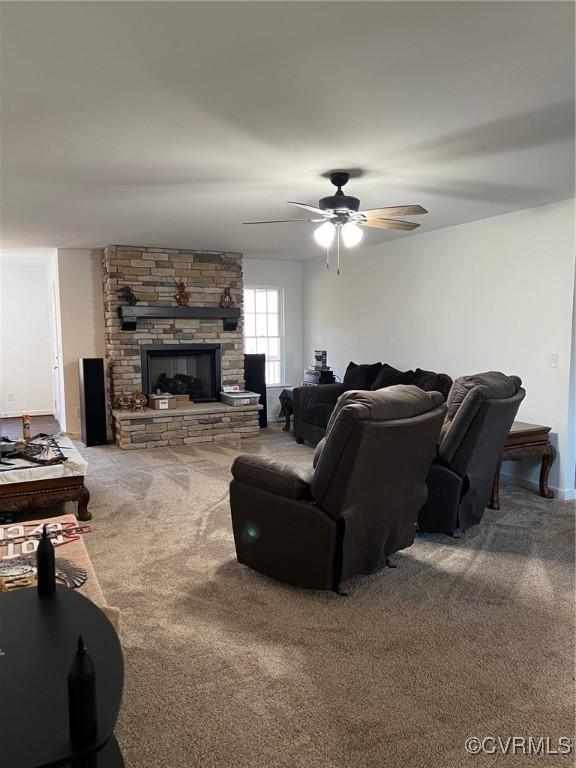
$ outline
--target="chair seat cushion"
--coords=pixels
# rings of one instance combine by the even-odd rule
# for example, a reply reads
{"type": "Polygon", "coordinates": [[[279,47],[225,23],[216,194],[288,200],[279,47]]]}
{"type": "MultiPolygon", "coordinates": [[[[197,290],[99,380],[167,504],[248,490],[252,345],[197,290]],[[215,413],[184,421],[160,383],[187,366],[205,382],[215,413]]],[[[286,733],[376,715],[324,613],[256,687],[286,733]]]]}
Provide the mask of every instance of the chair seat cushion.
{"type": "Polygon", "coordinates": [[[331,414],[334,408],[334,404],[318,403],[309,407],[304,410],[304,422],[323,428],[326,428],[331,414]]]}
{"type": "Polygon", "coordinates": [[[355,390],[370,390],[374,381],[380,372],[382,365],[380,362],[373,364],[363,364],[359,365],[353,362],[350,362],[344,375],[343,386],[344,391],[355,390]]]}

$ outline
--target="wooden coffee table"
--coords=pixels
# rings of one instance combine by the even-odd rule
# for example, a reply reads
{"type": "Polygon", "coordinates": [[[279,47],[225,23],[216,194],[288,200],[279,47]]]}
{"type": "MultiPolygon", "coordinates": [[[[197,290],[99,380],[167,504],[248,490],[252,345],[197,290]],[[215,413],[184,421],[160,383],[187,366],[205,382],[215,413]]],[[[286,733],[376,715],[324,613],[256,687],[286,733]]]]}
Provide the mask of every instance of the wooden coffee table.
{"type": "Polygon", "coordinates": [[[499,491],[500,470],[502,461],[518,461],[530,458],[541,457],[541,465],[539,485],[539,491],[541,496],[548,499],[554,498],[555,493],[549,489],[548,482],[549,473],[557,454],[555,447],[549,441],[549,434],[552,427],[521,422],[514,422],[510,431],[503,449],[500,462],[494,478],[490,501],[488,505],[490,509],[500,510],[499,491]]]}
{"type": "Polygon", "coordinates": [[[66,478],[50,479],[0,485],[0,518],[12,519],[14,515],[38,508],[49,506],[68,501],[77,502],[77,516],[79,520],[86,521],[91,520],[93,514],[87,509],[90,497],[89,491],[84,484],[84,476],[66,478]]]}
{"type": "Polygon", "coordinates": [[[85,475],[88,468],[87,462],[77,450],[68,437],[59,436],[58,441],[69,460],[61,464],[46,466],[37,465],[18,459],[8,459],[10,467],[0,466],[0,520],[11,520],[17,514],[42,507],[51,506],[61,502],[72,501],[77,502],[77,518],[83,521],[91,520],[91,514],[88,510],[90,495],[85,485],[85,475]]]}

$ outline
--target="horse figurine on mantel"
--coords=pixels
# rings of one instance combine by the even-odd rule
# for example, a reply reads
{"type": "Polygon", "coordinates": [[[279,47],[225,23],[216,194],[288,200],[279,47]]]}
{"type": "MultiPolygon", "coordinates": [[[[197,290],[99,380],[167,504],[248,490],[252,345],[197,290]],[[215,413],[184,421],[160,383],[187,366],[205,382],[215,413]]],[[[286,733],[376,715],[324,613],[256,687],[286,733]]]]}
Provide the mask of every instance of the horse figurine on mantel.
{"type": "Polygon", "coordinates": [[[186,290],[187,286],[183,281],[176,281],[176,285],[178,290],[174,297],[176,301],[179,306],[188,306],[190,301],[190,293],[186,290]]]}

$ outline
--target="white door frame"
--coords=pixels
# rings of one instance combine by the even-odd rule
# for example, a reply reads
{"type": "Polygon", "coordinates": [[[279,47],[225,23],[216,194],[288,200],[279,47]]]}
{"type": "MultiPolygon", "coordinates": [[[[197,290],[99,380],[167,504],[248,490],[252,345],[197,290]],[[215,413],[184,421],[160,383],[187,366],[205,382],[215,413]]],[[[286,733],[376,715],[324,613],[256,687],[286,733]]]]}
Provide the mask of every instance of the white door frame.
{"type": "Polygon", "coordinates": [[[66,416],[64,396],[64,374],[62,360],[62,340],[60,308],[57,251],[53,257],[50,281],[50,299],[49,303],[50,311],[52,368],[54,417],[58,422],[61,431],[66,431],[66,416]]]}

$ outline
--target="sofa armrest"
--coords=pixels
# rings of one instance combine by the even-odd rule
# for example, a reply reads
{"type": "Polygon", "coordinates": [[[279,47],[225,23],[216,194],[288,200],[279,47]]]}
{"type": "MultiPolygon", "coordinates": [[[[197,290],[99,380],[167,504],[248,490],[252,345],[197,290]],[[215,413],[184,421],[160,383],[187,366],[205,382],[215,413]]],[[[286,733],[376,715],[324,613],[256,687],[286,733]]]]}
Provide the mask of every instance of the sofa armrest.
{"type": "Polygon", "coordinates": [[[344,391],[344,387],[342,383],[336,383],[316,386],[302,387],[295,387],[293,390],[293,417],[294,433],[297,439],[303,437],[303,415],[305,409],[317,404],[336,405],[337,400],[344,391]]]}
{"type": "Polygon", "coordinates": [[[313,473],[313,469],[303,469],[262,456],[256,455],[242,455],[236,458],[232,466],[232,474],[235,480],[288,499],[301,500],[307,501],[312,500],[310,485],[313,473]]]}
{"type": "Polygon", "coordinates": [[[331,589],[338,574],[336,552],[339,525],[319,507],[309,501],[285,498],[233,479],[230,485],[230,501],[233,533],[238,561],[273,578],[303,587],[314,589],[331,589]]]}

